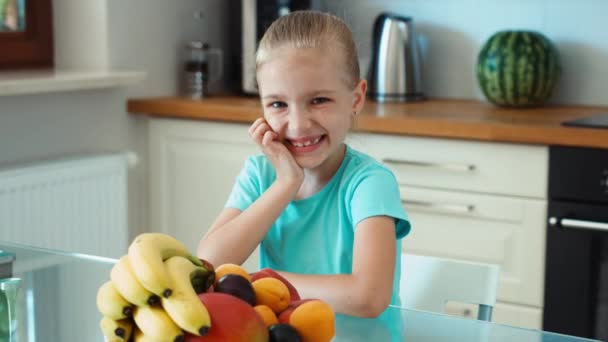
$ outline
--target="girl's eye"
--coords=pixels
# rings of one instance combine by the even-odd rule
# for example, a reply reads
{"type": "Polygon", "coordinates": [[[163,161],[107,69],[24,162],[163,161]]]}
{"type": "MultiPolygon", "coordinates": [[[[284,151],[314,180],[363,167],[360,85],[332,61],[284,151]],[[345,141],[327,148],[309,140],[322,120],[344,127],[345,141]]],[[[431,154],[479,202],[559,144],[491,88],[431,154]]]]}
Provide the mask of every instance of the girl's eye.
{"type": "Polygon", "coordinates": [[[276,101],[269,104],[269,106],[273,108],[282,108],[287,106],[288,105],[284,102],[280,101],[276,101]]]}
{"type": "Polygon", "coordinates": [[[316,105],[321,104],[322,104],[329,101],[329,99],[324,97],[317,97],[312,100],[312,104],[316,105]]]}

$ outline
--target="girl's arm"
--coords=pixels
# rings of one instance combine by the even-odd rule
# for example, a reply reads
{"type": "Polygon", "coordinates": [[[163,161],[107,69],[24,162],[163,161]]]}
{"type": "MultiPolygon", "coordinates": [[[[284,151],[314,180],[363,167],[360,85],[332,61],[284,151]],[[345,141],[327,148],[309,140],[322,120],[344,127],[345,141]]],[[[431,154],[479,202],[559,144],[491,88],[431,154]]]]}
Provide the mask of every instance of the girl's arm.
{"type": "Polygon", "coordinates": [[[198,257],[205,259],[218,266],[225,263],[242,264],[255,249],[298,190],[300,185],[298,182],[276,181],[248,208],[243,212],[234,208],[225,208],[200,242],[197,251],[198,257]]]}
{"type": "Polygon", "coordinates": [[[284,272],[278,272],[296,287],[302,298],[317,298],[327,302],[339,313],[362,317],[376,317],[383,312],[390,303],[392,294],[394,271],[397,256],[395,234],[395,223],[393,218],[386,216],[376,216],[361,221],[356,228],[354,245],[352,274],[328,275],[307,275],[284,272]]]}
{"type": "Polygon", "coordinates": [[[304,177],[303,170],[280,140],[278,134],[272,130],[264,118],[258,118],[249,129],[249,134],[252,139],[262,150],[276,171],[276,180],[262,195],[243,212],[237,209],[228,208],[223,211],[200,242],[197,251],[198,256],[209,261],[216,266],[226,263],[242,264],[255,249],[272,225],[294,197],[302,184],[304,177]]]}

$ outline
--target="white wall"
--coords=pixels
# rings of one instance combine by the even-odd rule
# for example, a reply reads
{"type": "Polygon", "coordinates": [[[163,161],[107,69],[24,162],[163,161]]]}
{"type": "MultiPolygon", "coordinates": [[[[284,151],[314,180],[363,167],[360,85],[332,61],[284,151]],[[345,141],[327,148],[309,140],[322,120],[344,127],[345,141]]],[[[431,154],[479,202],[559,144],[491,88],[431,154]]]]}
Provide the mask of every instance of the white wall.
{"type": "Polygon", "coordinates": [[[145,83],[130,89],[129,96],[164,96],[176,94],[184,55],[185,43],[191,40],[200,40],[208,42],[211,46],[228,50],[229,43],[225,35],[230,26],[230,5],[236,0],[179,0],[175,1],[159,0],[108,0],[108,16],[110,20],[109,31],[110,43],[109,56],[110,64],[116,69],[129,69],[146,70],[149,76],[145,83]],[[201,18],[197,20],[197,12],[201,18]]]}
{"type": "Polygon", "coordinates": [[[171,95],[177,92],[178,49],[185,40],[196,38],[206,39],[210,38],[213,45],[223,43],[219,23],[226,14],[225,0],[181,0],[177,1],[155,0],[97,0],[93,2],[78,0],[54,0],[55,37],[57,66],[62,69],[71,68],[90,70],[139,70],[147,72],[147,81],[125,88],[14,96],[0,96],[0,167],[9,164],[32,161],[83,152],[98,152],[132,150],[140,156],[142,162],[130,173],[129,212],[131,235],[147,229],[147,119],[129,115],[126,111],[126,102],[129,97],[171,95]],[[193,19],[192,12],[198,9],[202,9],[211,13],[205,23],[193,19]]]}
{"type": "Polygon", "coordinates": [[[425,94],[436,97],[471,98],[484,99],[478,87],[474,72],[477,55],[485,40],[495,32],[504,29],[528,29],[540,31],[556,44],[562,58],[563,74],[551,101],[559,103],[570,103],[608,105],[608,38],[605,19],[608,12],[608,1],[603,0],[388,0],[324,0],[324,8],[344,18],[354,31],[359,48],[363,69],[367,70],[370,53],[372,24],[375,18],[380,12],[387,10],[413,17],[416,28],[425,46],[423,76],[425,94]]]}

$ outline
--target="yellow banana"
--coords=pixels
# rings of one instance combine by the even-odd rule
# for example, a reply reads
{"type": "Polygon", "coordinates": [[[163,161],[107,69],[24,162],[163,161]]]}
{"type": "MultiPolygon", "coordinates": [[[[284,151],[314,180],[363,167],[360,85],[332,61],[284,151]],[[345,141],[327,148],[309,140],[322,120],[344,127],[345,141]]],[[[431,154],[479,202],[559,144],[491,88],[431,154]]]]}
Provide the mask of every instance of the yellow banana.
{"type": "Polygon", "coordinates": [[[210,279],[213,283],[213,273],[202,267],[196,266],[186,259],[180,256],[174,256],[164,262],[170,280],[173,286],[173,294],[168,298],[161,298],[161,302],[164,309],[175,323],[184,330],[196,335],[204,336],[211,327],[211,319],[208,311],[197,295],[192,284],[193,279],[198,278],[210,279]]]}
{"type": "Polygon", "coordinates": [[[111,342],[128,341],[130,337],[133,330],[133,322],[131,319],[115,320],[109,318],[104,316],[100,322],[100,327],[104,336],[107,338],[107,342],[111,342]]]}
{"type": "Polygon", "coordinates": [[[163,261],[173,256],[179,255],[186,258],[196,265],[201,266],[202,262],[197,258],[191,255],[183,244],[176,239],[168,235],[160,233],[143,233],[136,237],[129,247],[128,253],[129,260],[135,275],[143,286],[154,294],[167,298],[172,295],[172,287],[163,263],[163,261]]]}
{"type": "Polygon", "coordinates": [[[125,255],[119,259],[119,260],[113,267],[110,275],[113,285],[120,295],[129,302],[137,306],[143,306],[160,303],[160,298],[143,287],[137,279],[134,274],[127,255],[125,255]]]}
{"type": "Polygon", "coordinates": [[[136,307],[133,316],[135,322],[139,330],[150,339],[166,341],[180,341],[183,337],[183,333],[180,329],[171,319],[161,307],[153,306],[147,306],[143,307],[136,307]]]}
{"type": "MultiPolygon", "coordinates": [[[[133,341],[136,342],[158,342],[161,341],[156,339],[150,338],[150,337],[143,334],[140,330],[136,328],[133,334],[133,341]]],[[[169,341],[172,342],[174,341],[169,341]]]]}
{"type": "Polygon", "coordinates": [[[110,319],[118,320],[127,318],[132,316],[133,305],[123,298],[118,292],[111,281],[106,281],[98,290],[96,300],[98,311],[110,319]]]}

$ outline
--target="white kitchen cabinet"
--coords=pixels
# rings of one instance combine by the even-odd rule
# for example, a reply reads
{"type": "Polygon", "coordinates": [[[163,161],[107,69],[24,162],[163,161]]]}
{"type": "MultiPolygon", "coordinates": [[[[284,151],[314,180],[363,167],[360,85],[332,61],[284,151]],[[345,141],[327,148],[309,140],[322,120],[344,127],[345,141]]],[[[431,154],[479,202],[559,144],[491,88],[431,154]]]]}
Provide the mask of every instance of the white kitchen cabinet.
{"type": "MultiPolygon", "coordinates": [[[[248,156],[259,152],[256,146],[249,140],[247,132],[248,125],[157,119],[150,121],[150,220],[151,230],[170,234],[186,244],[191,251],[195,251],[199,241],[223,208],[237,176],[248,156]]],[[[243,264],[250,272],[258,269],[258,250],[243,264]]]]}
{"type": "MultiPolygon", "coordinates": [[[[498,264],[501,268],[497,297],[498,301],[493,318],[494,322],[531,328],[542,328],[542,318],[546,232],[548,148],[543,146],[522,145],[360,133],[349,136],[351,145],[373,156],[393,170],[400,186],[401,198],[413,226],[411,234],[403,240],[403,251],[411,253],[498,264]]],[[[452,314],[475,317],[476,313],[465,303],[450,303],[446,310],[452,314]]]]}
{"type": "Polygon", "coordinates": [[[485,142],[377,134],[353,134],[350,138],[353,144],[385,164],[392,169],[401,184],[471,192],[497,194],[518,197],[547,198],[548,147],[544,146],[485,142]]]}
{"type": "Polygon", "coordinates": [[[410,235],[403,240],[403,250],[409,253],[430,255],[497,264],[501,267],[497,299],[505,301],[542,307],[544,256],[544,227],[546,208],[546,202],[542,200],[513,198],[503,196],[475,194],[402,186],[401,193],[406,209],[414,227],[410,235]]]}

